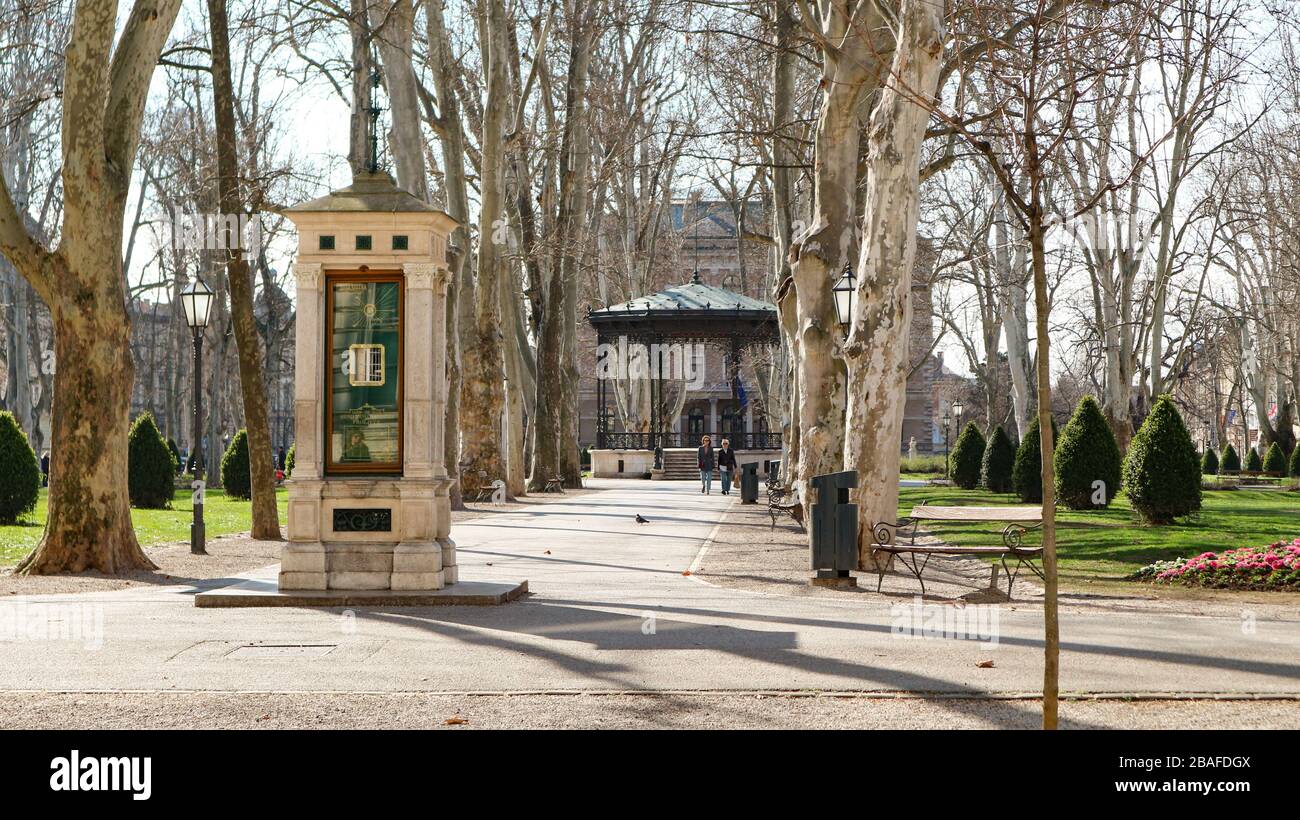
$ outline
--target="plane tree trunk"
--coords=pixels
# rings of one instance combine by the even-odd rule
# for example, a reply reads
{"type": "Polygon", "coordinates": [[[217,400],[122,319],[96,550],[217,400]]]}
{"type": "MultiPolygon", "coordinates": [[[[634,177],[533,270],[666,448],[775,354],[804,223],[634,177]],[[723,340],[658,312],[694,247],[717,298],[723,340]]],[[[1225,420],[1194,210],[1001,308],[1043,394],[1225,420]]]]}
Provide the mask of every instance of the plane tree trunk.
{"type": "MultiPolygon", "coordinates": [[[[224,240],[225,264],[230,295],[232,323],[236,342],[243,410],[248,439],[252,505],[252,538],[263,540],[281,540],[276,499],[275,474],[263,369],[265,357],[254,313],[253,283],[249,262],[242,245],[245,238],[227,230],[224,240]]],[[[218,188],[221,212],[228,216],[246,213],[239,188],[236,123],[226,0],[208,0],[211,47],[218,188]]]]}
{"type": "Polygon", "coordinates": [[[19,574],[46,574],[94,569],[111,574],[156,567],[140,548],[131,523],[128,490],[127,439],[133,372],[122,255],[124,213],[148,86],[161,49],[177,13],[180,0],[141,0],[135,4],[113,50],[117,4],[106,0],[82,0],[75,5],[72,35],[65,52],[61,146],[64,204],[59,246],[51,252],[29,234],[2,179],[0,183],[0,253],[4,254],[49,306],[53,323],[56,364],[52,417],[51,480],[46,528],[38,547],[17,566],[19,574]]]}

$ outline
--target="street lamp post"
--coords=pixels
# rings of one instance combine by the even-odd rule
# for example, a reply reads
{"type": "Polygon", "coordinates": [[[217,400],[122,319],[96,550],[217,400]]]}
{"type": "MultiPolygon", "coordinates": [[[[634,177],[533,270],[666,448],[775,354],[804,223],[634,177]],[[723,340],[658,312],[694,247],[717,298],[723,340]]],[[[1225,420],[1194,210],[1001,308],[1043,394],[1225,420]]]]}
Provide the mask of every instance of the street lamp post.
{"type": "MultiPolygon", "coordinates": [[[[856,278],[850,264],[846,264],[840,277],[833,285],[832,290],[837,318],[840,328],[846,339],[848,335],[853,316],[853,309],[856,292],[856,278]]],[[[846,373],[845,392],[845,412],[847,417],[849,401],[849,387],[846,373]]]]}
{"type": "Polygon", "coordinates": [[[945,479],[950,479],[950,470],[949,457],[950,453],[949,446],[949,440],[951,416],[948,411],[945,411],[942,420],[944,432],[945,452],[945,479]]]}
{"type": "Polygon", "coordinates": [[[962,418],[964,411],[964,406],[961,400],[959,399],[953,402],[952,406],[952,410],[958,431],[959,437],[961,433],[962,418]]]}
{"type": "Polygon", "coordinates": [[[191,527],[191,554],[206,554],[205,528],[203,507],[204,493],[204,462],[203,457],[201,391],[202,379],[202,335],[208,324],[214,293],[197,276],[180,295],[186,321],[191,330],[193,343],[193,435],[192,456],[194,471],[193,521],[191,527]]]}

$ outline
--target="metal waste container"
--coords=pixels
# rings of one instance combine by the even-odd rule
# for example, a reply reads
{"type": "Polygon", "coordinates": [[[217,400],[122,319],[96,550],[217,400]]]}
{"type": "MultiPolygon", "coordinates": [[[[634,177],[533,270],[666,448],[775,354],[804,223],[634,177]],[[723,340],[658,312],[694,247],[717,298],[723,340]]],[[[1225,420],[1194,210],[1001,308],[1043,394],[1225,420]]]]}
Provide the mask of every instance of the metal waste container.
{"type": "Polygon", "coordinates": [[[855,581],[849,572],[857,566],[857,541],[858,507],[851,499],[849,490],[857,487],[857,474],[854,470],[811,477],[810,483],[816,495],[810,511],[811,529],[811,569],[815,570],[814,584],[841,586],[854,586],[855,581]]]}
{"type": "Polygon", "coordinates": [[[757,463],[751,462],[741,465],[740,487],[742,504],[756,504],[758,497],[758,480],[757,463]]]}

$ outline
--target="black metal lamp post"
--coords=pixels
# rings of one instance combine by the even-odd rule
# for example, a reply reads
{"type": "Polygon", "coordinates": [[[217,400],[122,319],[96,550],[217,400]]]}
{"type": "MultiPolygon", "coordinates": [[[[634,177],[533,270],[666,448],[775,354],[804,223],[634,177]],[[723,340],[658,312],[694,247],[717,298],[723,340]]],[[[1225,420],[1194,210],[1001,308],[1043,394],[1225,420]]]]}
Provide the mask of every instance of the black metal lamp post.
{"type": "Polygon", "coordinates": [[[962,429],[962,418],[964,411],[964,406],[961,400],[957,398],[952,405],[952,411],[954,418],[959,437],[962,429]]]}
{"type": "Polygon", "coordinates": [[[945,453],[945,479],[950,479],[949,451],[949,441],[951,417],[948,411],[945,411],[942,418],[942,422],[944,431],[945,453]]]}
{"type": "MultiPolygon", "coordinates": [[[[850,265],[846,264],[841,276],[833,285],[832,292],[838,322],[843,333],[847,337],[853,316],[853,310],[856,293],[856,278],[850,265]]],[[[849,400],[849,386],[846,376],[845,393],[845,412],[847,416],[849,400]]]]}
{"type": "Polygon", "coordinates": [[[191,330],[193,342],[193,434],[192,457],[194,468],[193,522],[191,528],[191,553],[196,554],[206,554],[205,543],[205,527],[203,515],[204,477],[201,394],[202,378],[202,341],[203,333],[208,324],[214,294],[197,276],[180,295],[186,321],[191,330]]]}

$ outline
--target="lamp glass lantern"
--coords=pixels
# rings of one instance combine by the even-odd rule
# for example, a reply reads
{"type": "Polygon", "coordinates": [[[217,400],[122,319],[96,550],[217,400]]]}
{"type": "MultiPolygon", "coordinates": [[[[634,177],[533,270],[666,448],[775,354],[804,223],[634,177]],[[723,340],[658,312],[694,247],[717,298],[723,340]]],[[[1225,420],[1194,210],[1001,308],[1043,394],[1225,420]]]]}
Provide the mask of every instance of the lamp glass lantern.
{"type": "Polygon", "coordinates": [[[960,399],[953,402],[952,411],[959,424],[964,411],[964,406],[960,399]]]}
{"type": "Polygon", "coordinates": [[[856,278],[850,265],[846,265],[842,274],[832,287],[835,308],[839,324],[843,327],[847,327],[851,323],[853,304],[856,293],[856,278]]]}
{"type": "Polygon", "coordinates": [[[181,300],[187,324],[192,330],[200,330],[207,327],[214,294],[197,276],[180,295],[181,300]]]}

